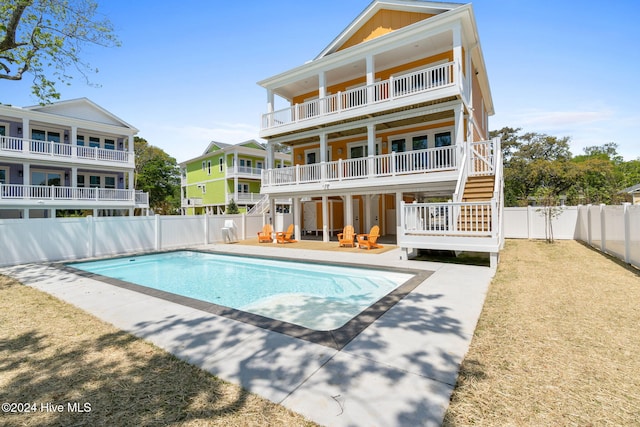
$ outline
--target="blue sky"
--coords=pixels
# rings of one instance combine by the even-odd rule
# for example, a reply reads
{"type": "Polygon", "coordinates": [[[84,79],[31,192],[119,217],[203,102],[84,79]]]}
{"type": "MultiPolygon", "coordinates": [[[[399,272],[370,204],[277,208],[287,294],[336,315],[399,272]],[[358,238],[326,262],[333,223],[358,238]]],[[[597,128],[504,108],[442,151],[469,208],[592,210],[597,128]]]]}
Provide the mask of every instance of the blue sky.
{"type": "MultiPolygon", "coordinates": [[[[63,99],[87,97],[139,129],[139,135],[181,161],[200,155],[211,140],[235,144],[258,136],[260,113],[266,112],[266,92],[255,82],[303,64],[314,57],[327,45],[369,4],[371,0],[303,0],[224,2],[201,0],[185,0],[175,9],[176,2],[103,0],[99,10],[111,20],[122,43],[120,48],[93,48],[85,50],[85,56],[100,72],[91,79],[101,87],[86,86],[82,78],[76,78],[70,87],[59,85],[63,99]]],[[[535,2],[516,0],[475,0],[473,4],[491,86],[496,113],[490,120],[490,130],[505,126],[520,127],[524,131],[571,137],[572,153],[581,154],[584,146],[616,142],[626,160],[639,158],[640,112],[639,106],[640,31],[636,21],[640,8],[637,0],[626,0],[613,3],[539,0],[535,2]]],[[[0,81],[0,101],[21,106],[32,105],[38,102],[30,93],[30,80],[19,82],[0,81]]]]}

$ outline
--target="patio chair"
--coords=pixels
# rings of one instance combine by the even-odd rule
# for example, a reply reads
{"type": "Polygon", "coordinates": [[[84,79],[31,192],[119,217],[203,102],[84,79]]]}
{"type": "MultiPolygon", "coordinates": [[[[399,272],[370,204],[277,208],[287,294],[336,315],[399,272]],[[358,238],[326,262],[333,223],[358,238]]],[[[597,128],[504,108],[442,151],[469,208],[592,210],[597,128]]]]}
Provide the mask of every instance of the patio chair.
{"type": "Polygon", "coordinates": [[[380,238],[379,229],[378,225],[373,226],[368,234],[357,234],[358,248],[366,248],[367,250],[372,249],[382,248],[383,246],[376,243],[379,236],[380,238]]]}
{"type": "Polygon", "coordinates": [[[263,227],[262,231],[257,233],[258,237],[259,243],[268,242],[272,242],[272,236],[273,230],[271,225],[266,223],[263,227]]]}
{"type": "Polygon", "coordinates": [[[278,232],[276,233],[276,237],[277,243],[293,243],[297,242],[296,240],[292,238],[292,236],[294,232],[294,224],[290,224],[286,232],[278,232]]]}
{"type": "Polygon", "coordinates": [[[339,243],[339,247],[348,245],[354,248],[355,244],[355,236],[354,229],[352,225],[346,225],[344,228],[342,233],[338,233],[337,236],[339,243]]]}

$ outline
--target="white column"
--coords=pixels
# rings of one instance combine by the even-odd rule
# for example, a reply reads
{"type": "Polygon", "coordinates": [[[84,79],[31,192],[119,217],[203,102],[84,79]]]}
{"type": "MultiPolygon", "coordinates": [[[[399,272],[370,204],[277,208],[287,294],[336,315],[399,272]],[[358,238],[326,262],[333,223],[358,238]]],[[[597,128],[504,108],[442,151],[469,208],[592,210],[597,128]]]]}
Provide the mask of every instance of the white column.
{"type": "Polygon", "coordinates": [[[373,157],[375,156],[375,124],[368,124],[367,127],[367,144],[368,150],[367,171],[370,176],[375,175],[374,161],[373,157]]]}
{"type": "MultiPolygon", "coordinates": [[[[30,130],[30,126],[29,119],[27,118],[23,118],[22,121],[23,122],[22,129],[22,138],[26,140],[28,140],[31,138],[30,130]]],[[[26,141],[23,144],[23,152],[29,152],[30,148],[30,142],[26,141]]]]}
{"type": "Polygon", "coordinates": [[[269,128],[273,126],[273,116],[274,108],[274,93],[271,89],[267,89],[267,111],[268,117],[267,121],[262,123],[263,128],[269,128]]]}
{"type": "Polygon", "coordinates": [[[269,142],[266,147],[267,153],[267,158],[265,166],[266,169],[273,169],[275,166],[275,161],[274,150],[273,145],[269,142]]]}
{"type": "Polygon", "coordinates": [[[462,65],[462,29],[460,24],[456,24],[453,29],[453,35],[452,39],[453,47],[453,61],[457,64],[455,69],[457,70],[457,65],[462,65]]]}
{"type": "MultiPolygon", "coordinates": [[[[326,75],[325,71],[321,71],[319,74],[319,99],[321,100],[326,97],[326,75]]],[[[326,113],[326,106],[325,102],[321,101],[319,101],[320,113],[321,115],[325,113],[326,113]]]]}
{"type": "Polygon", "coordinates": [[[454,138],[456,146],[460,147],[464,142],[465,135],[464,134],[464,116],[463,111],[464,107],[462,103],[454,108],[454,119],[455,133],[454,138]]]}
{"type": "Polygon", "coordinates": [[[23,185],[31,185],[30,165],[29,163],[23,163],[23,185]]]}
{"type": "Polygon", "coordinates": [[[295,196],[292,201],[293,213],[294,228],[295,240],[301,241],[301,217],[302,219],[301,212],[301,199],[295,196]]]}
{"type": "Polygon", "coordinates": [[[397,238],[401,235],[401,231],[400,231],[403,212],[402,211],[401,203],[403,199],[402,192],[396,192],[395,197],[396,220],[396,234],[397,238]]]}
{"type": "Polygon", "coordinates": [[[366,60],[366,83],[368,87],[367,92],[367,103],[370,104],[374,101],[374,94],[373,85],[375,81],[374,59],[372,55],[367,55],[366,60]]]}
{"type": "Polygon", "coordinates": [[[320,172],[321,182],[324,183],[326,179],[326,173],[327,151],[327,138],[326,133],[322,132],[319,134],[320,140],[320,172]]]}
{"type": "MultiPolygon", "coordinates": [[[[129,135],[128,138],[127,151],[129,152],[130,156],[133,156],[134,154],[134,137],[133,135],[129,135]]],[[[84,143],[87,143],[88,145],[88,141],[84,143]]]]}
{"type": "Polygon", "coordinates": [[[344,220],[345,225],[353,225],[353,195],[348,193],[345,197],[345,210],[344,208],[345,214],[345,222],[344,220]]]}
{"type": "MultiPolygon", "coordinates": [[[[134,179],[135,177],[135,172],[132,170],[128,172],[128,183],[127,188],[130,189],[135,189],[134,179]]],[[[85,185],[88,185],[88,183],[85,183],[85,185]]]]}
{"type": "MultiPolygon", "coordinates": [[[[70,138],[71,152],[71,156],[74,158],[78,157],[77,156],[77,126],[72,126],[71,129],[70,138]]],[[[71,181],[74,182],[76,181],[71,181]]]]}
{"type": "Polygon", "coordinates": [[[329,228],[328,220],[329,218],[328,196],[322,196],[322,217],[323,239],[322,241],[326,243],[330,241],[329,228]]]}
{"type": "Polygon", "coordinates": [[[71,177],[70,186],[73,187],[77,187],[77,178],[78,174],[77,173],[78,169],[77,166],[72,166],[71,171],[71,177]]]}

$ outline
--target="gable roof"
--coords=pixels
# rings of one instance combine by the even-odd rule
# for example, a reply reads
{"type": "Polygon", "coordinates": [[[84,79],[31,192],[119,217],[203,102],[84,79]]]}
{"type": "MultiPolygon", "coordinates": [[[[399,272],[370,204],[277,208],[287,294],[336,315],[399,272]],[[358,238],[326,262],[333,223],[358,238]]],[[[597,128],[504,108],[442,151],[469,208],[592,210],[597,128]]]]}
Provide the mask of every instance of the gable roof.
{"type": "Polygon", "coordinates": [[[251,139],[237,144],[232,144],[219,142],[215,141],[211,141],[203,153],[203,155],[212,153],[216,151],[228,149],[231,147],[244,147],[262,150],[265,150],[264,146],[255,140],[251,139]]]}
{"type": "MultiPolygon", "coordinates": [[[[345,28],[315,59],[316,60],[331,54],[343,48],[351,39],[371,21],[374,16],[383,10],[389,10],[405,12],[412,12],[426,15],[423,19],[460,7],[463,3],[452,3],[436,2],[417,0],[374,0],[368,7],[345,28]]],[[[393,31],[391,28],[387,33],[393,31]]],[[[372,34],[372,38],[377,37],[372,34]]]]}
{"type": "Polygon", "coordinates": [[[620,193],[624,193],[631,194],[640,192],[640,184],[636,184],[636,185],[626,188],[620,191],[620,193]]]}
{"type": "Polygon", "coordinates": [[[49,104],[24,107],[24,110],[34,111],[68,118],[85,120],[98,123],[127,128],[133,130],[137,133],[139,130],[112,113],[93,102],[87,98],[76,99],[61,101],[49,104]]]}

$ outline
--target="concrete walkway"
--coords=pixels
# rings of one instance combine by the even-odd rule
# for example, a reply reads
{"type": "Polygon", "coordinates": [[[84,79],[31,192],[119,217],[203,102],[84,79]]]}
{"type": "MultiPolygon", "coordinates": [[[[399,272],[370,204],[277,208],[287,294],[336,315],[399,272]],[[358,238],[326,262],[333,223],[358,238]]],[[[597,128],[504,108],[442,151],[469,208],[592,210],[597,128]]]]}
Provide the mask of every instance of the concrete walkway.
{"type": "Polygon", "coordinates": [[[234,245],[210,245],[203,249],[222,252],[250,254],[430,270],[435,272],[413,291],[339,351],[198,310],[42,265],[24,265],[0,269],[0,273],[10,276],[70,303],[116,326],[148,341],[228,381],[240,384],[248,390],[293,410],[322,425],[331,426],[440,426],[457,378],[459,366],[468,349],[493,272],[489,268],[417,261],[401,261],[398,249],[379,254],[348,253],[234,245]]]}

